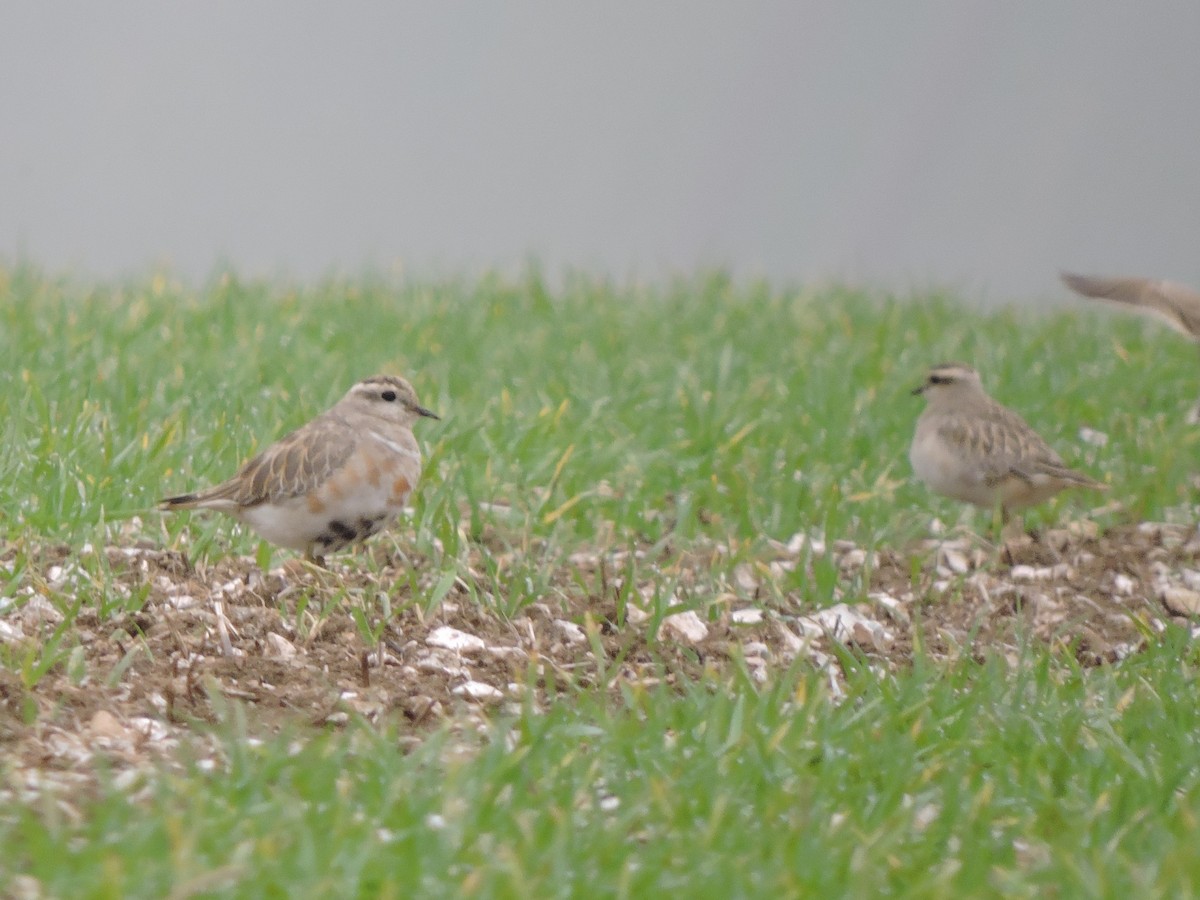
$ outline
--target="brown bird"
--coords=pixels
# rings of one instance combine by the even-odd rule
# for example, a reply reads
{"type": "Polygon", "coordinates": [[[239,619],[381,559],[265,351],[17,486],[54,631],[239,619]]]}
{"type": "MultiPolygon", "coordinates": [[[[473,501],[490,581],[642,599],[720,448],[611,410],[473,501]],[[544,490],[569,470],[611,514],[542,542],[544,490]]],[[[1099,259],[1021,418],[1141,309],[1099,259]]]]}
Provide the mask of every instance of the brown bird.
{"type": "MultiPolygon", "coordinates": [[[[1200,344],[1200,292],[1185,285],[1169,281],[1130,277],[1093,277],[1062,272],[1061,278],[1067,286],[1083,296],[1123,304],[1159,318],[1175,330],[1200,344]]],[[[1200,400],[1186,416],[1189,424],[1200,423],[1200,400]]]]}
{"type": "Polygon", "coordinates": [[[923,384],[912,391],[925,397],[928,404],[918,420],[909,455],[915,474],[937,493],[985,508],[1000,509],[1002,521],[1007,522],[1010,511],[1041,503],[1067,487],[1079,487],[1104,490],[1107,486],[1067,467],[1059,455],[1018,414],[987,395],[977,371],[964,363],[945,363],[932,368],[923,384]]]}
{"type": "Polygon", "coordinates": [[[283,438],[246,463],[234,477],[212,488],[162,500],[161,509],[213,509],[229,513],[252,528],[271,544],[304,552],[307,558],[322,565],[325,553],[335,552],[377,533],[397,518],[421,472],[421,455],[411,427],[419,417],[440,418],[420,404],[410,383],[398,376],[378,375],[357,382],[336,405],[283,438]]]}

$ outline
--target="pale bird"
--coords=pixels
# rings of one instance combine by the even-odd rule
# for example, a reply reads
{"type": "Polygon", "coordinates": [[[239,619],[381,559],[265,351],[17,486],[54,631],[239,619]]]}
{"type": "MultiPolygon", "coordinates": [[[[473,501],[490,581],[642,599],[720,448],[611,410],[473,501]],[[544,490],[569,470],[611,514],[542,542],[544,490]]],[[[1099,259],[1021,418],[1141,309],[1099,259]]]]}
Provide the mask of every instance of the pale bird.
{"type": "MultiPolygon", "coordinates": [[[[1130,277],[1096,277],[1062,273],[1061,278],[1068,287],[1086,297],[1124,304],[1160,318],[1173,329],[1200,344],[1200,292],[1185,285],[1169,281],[1130,277]]],[[[1192,424],[1200,423],[1200,400],[1187,415],[1187,421],[1192,424]]]]}
{"type": "Polygon", "coordinates": [[[411,383],[397,376],[377,375],[358,382],[331,408],[276,442],[245,464],[235,476],[212,488],[161,500],[160,509],[214,509],[228,513],[249,526],[269,543],[303,552],[308,559],[322,565],[324,556],[367,538],[389,525],[399,515],[421,473],[421,454],[411,427],[419,417],[440,418],[420,404],[411,383]]]}
{"type": "Polygon", "coordinates": [[[912,392],[926,397],[927,405],[918,420],[909,455],[915,474],[936,493],[987,508],[998,508],[1005,523],[1011,511],[1038,504],[1070,486],[1105,490],[1105,485],[1066,467],[1061,458],[1019,415],[991,398],[984,390],[977,370],[963,363],[947,363],[932,367],[924,383],[912,392]]]}

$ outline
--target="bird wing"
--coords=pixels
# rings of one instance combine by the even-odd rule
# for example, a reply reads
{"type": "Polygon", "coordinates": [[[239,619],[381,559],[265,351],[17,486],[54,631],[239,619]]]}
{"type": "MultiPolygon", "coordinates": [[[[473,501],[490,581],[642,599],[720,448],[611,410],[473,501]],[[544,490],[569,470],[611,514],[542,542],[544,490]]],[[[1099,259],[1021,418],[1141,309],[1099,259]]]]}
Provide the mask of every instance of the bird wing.
{"type": "Polygon", "coordinates": [[[947,442],[960,447],[962,451],[983,474],[984,483],[992,487],[1010,476],[1030,480],[1037,473],[1051,474],[1060,471],[1068,472],[1059,456],[1018,414],[999,404],[994,404],[988,409],[968,416],[958,415],[946,416],[938,431],[947,442]]]}
{"type": "Polygon", "coordinates": [[[1065,284],[1078,293],[1087,297],[1131,305],[1157,315],[1177,331],[1195,340],[1200,340],[1200,292],[1185,285],[1170,281],[1128,277],[1105,278],[1063,273],[1062,278],[1065,284]]]}
{"type": "Polygon", "coordinates": [[[968,422],[954,416],[945,427],[955,428],[959,439],[974,456],[984,473],[985,484],[993,487],[1011,476],[1033,484],[1038,475],[1104,491],[1108,486],[1068,467],[1056,451],[1014,411],[997,403],[991,406],[981,417],[968,422]]]}
{"type": "Polygon", "coordinates": [[[165,500],[164,505],[180,507],[229,506],[240,508],[252,507],[265,502],[277,502],[303,495],[320,486],[349,459],[355,449],[357,439],[353,431],[339,417],[326,413],[287,435],[246,463],[233,478],[206,491],[165,500]]]}

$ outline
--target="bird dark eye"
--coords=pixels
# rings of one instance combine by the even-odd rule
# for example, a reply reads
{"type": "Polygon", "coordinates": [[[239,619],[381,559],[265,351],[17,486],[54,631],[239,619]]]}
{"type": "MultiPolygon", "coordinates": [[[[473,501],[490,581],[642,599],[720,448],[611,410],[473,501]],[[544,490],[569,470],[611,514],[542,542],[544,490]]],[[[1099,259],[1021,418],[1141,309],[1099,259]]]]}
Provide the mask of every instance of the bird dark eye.
{"type": "Polygon", "coordinates": [[[951,379],[947,377],[943,376],[931,376],[929,381],[933,384],[938,384],[938,385],[950,383],[951,379]]]}
{"type": "Polygon", "coordinates": [[[381,398],[388,402],[392,402],[397,399],[397,395],[394,391],[388,390],[381,393],[381,398]]]}

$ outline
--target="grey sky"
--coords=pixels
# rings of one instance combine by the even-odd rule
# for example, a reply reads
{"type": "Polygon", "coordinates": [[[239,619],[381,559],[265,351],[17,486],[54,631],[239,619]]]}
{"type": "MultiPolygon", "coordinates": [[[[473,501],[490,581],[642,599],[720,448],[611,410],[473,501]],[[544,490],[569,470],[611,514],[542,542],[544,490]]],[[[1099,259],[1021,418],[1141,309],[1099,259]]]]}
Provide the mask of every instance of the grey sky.
{"type": "Polygon", "coordinates": [[[200,280],[224,259],[249,274],[357,273],[365,264],[423,274],[517,268],[534,256],[552,271],[571,268],[651,278],[713,264],[782,284],[842,279],[907,288],[941,283],[992,300],[1065,294],[1054,282],[1059,267],[1168,276],[1200,283],[1200,2],[747,2],[463,3],[69,2],[5,5],[0,30],[0,255],[88,275],[137,274],[163,264],[200,280]]]}

